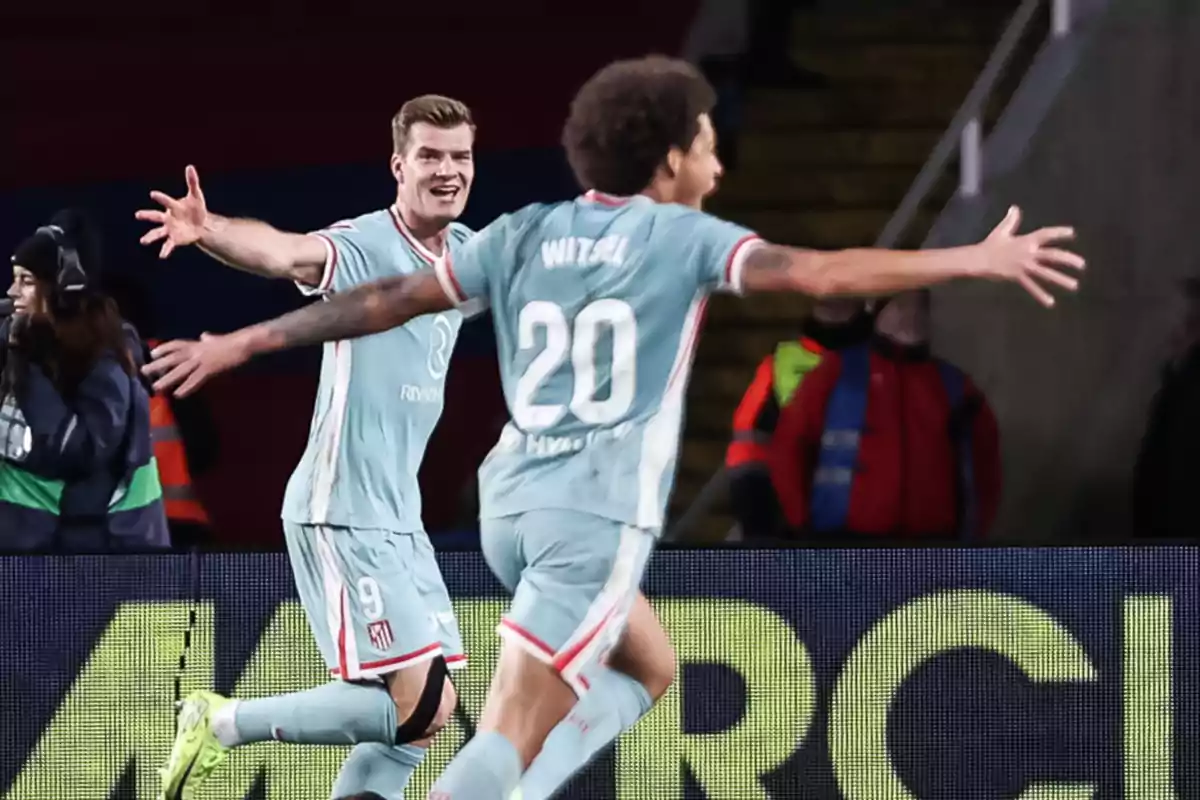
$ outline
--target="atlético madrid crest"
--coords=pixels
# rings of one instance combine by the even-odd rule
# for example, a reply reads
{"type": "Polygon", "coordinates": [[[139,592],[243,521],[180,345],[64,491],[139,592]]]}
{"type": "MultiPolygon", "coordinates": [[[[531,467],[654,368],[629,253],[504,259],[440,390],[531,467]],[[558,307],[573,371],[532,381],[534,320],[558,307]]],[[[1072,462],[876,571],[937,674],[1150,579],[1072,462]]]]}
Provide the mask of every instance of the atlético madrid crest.
{"type": "Polygon", "coordinates": [[[385,651],[391,647],[394,641],[393,633],[388,620],[380,620],[370,623],[367,627],[368,633],[371,643],[376,650],[385,651]]]}

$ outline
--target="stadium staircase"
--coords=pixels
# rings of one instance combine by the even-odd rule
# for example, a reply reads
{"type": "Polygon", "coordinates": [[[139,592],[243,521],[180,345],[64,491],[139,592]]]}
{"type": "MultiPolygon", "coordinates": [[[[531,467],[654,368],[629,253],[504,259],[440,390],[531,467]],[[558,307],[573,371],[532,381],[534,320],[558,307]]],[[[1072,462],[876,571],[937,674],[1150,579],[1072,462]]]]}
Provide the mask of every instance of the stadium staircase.
{"type": "MultiPolygon", "coordinates": [[[[829,76],[828,86],[814,90],[751,90],[745,99],[736,170],[730,170],[710,207],[718,214],[751,227],[772,241],[825,249],[872,245],[986,63],[1016,3],[955,0],[936,12],[911,10],[840,13],[801,12],[794,15],[793,52],[794,62],[829,76]]],[[[732,526],[722,481],[711,480],[721,469],[734,411],[760,360],[780,341],[796,336],[806,304],[795,297],[771,296],[745,302],[723,296],[711,299],[688,398],[688,415],[671,517],[677,521],[703,491],[721,494],[707,511],[690,519],[683,537],[692,541],[723,541],[732,526]]],[[[954,175],[948,174],[933,194],[899,245],[916,246],[953,189],[954,175]]],[[[1001,85],[986,116],[993,117],[1011,90],[1001,85]]]]}

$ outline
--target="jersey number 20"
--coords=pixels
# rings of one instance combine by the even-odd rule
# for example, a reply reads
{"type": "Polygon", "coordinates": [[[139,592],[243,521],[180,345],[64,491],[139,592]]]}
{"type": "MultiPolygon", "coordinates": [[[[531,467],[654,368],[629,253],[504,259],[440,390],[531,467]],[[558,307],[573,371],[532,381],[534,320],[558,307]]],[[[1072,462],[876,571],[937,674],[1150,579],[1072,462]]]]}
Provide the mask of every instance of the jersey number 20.
{"type": "Polygon", "coordinates": [[[523,307],[518,318],[518,346],[522,351],[536,347],[536,332],[541,328],[545,333],[545,346],[533,359],[517,383],[513,411],[514,422],[523,430],[540,430],[556,424],[569,411],[584,424],[599,425],[612,423],[626,414],[632,405],[635,393],[637,342],[637,326],[633,309],[628,303],[614,299],[600,299],[584,307],[570,325],[561,306],[550,301],[533,301],[523,307]],[[573,390],[569,405],[536,403],[532,400],[547,378],[562,366],[569,356],[574,373],[573,390]],[[597,376],[595,360],[598,340],[604,327],[612,331],[612,363],[609,396],[597,401],[597,376]]]}

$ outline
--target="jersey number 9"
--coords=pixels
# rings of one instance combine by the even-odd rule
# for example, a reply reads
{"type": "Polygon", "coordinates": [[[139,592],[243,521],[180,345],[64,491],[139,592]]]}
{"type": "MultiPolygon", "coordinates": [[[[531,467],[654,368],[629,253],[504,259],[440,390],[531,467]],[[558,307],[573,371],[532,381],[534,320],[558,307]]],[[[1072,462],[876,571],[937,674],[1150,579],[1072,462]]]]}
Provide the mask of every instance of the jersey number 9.
{"type": "Polygon", "coordinates": [[[518,346],[523,352],[536,346],[536,331],[544,329],[545,347],[534,357],[517,383],[512,411],[514,422],[522,429],[528,431],[548,428],[560,421],[568,410],[581,422],[591,425],[603,425],[615,422],[627,414],[633,404],[635,393],[637,346],[637,325],[633,309],[628,303],[614,299],[600,299],[585,306],[570,325],[561,306],[550,301],[533,301],[523,307],[518,318],[518,346]],[[535,403],[534,398],[547,379],[564,364],[569,356],[574,374],[572,397],[568,405],[535,403]],[[597,400],[596,350],[602,327],[612,330],[612,360],[609,393],[607,399],[597,400]]]}

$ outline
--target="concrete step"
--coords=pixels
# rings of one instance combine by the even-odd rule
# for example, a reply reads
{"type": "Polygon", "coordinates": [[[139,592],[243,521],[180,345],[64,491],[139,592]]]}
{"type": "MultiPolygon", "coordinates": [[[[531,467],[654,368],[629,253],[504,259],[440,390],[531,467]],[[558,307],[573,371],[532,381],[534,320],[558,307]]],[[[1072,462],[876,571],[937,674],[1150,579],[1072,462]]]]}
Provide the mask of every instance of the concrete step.
{"type": "MultiPolygon", "coordinates": [[[[874,209],[847,209],[795,211],[777,211],[759,210],[740,213],[730,217],[756,231],[769,241],[818,249],[835,249],[872,246],[893,212],[892,208],[882,207],[874,209]]],[[[907,235],[908,240],[900,245],[906,247],[922,240],[936,217],[932,211],[921,211],[907,235]]]]}
{"type": "Polygon", "coordinates": [[[698,520],[692,529],[687,535],[686,541],[692,546],[717,546],[727,541],[729,532],[735,523],[735,519],[724,504],[717,508],[712,508],[706,516],[698,520]]]}
{"type": "Polygon", "coordinates": [[[701,472],[711,475],[724,461],[725,454],[729,441],[728,437],[715,438],[703,437],[693,437],[683,443],[680,453],[681,463],[704,467],[701,472]]]}
{"type": "Polygon", "coordinates": [[[731,420],[733,411],[745,393],[755,375],[757,362],[747,361],[734,364],[718,365],[695,371],[690,382],[689,391],[697,406],[707,404],[711,405],[720,404],[727,410],[731,420]]]}
{"type": "Polygon", "coordinates": [[[685,442],[690,441],[697,437],[714,437],[727,442],[731,432],[732,416],[735,408],[734,404],[727,406],[698,402],[688,403],[687,414],[687,424],[685,442]]]}
{"type": "Polygon", "coordinates": [[[791,57],[796,64],[837,80],[871,80],[889,84],[903,84],[915,82],[933,82],[951,75],[976,77],[982,69],[993,47],[991,42],[944,43],[896,42],[849,44],[845,42],[808,42],[794,44],[791,57]]]}
{"type": "MultiPolygon", "coordinates": [[[[713,500],[705,514],[695,520],[682,541],[692,544],[717,544],[724,541],[735,522],[729,506],[727,491],[721,491],[713,500]]],[[[701,477],[698,474],[696,480],[683,483],[681,474],[676,482],[676,490],[672,496],[668,512],[669,526],[684,515],[704,488],[712,472],[701,477]]]]}
{"type": "Polygon", "coordinates": [[[721,506],[719,509],[715,508],[707,515],[697,523],[695,528],[691,532],[687,540],[695,544],[718,544],[726,540],[731,529],[735,523],[735,519],[728,511],[726,506],[721,506]]]}
{"type": "MultiPolygon", "coordinates": [[[[713,476],[715,470],[706,470],[708,466],[691,468],[685,463],[681,462],[681,466],[677,473],[672,498],[673,507],[682,497],[694,497],[708,482],[713,476]]],[[[721,507],[727,508],[726,498],[723,496],[719,498],[721,507]]]]}
{"type": "MultiPolygon", "coordinates": [[[[728,438],[716,439],[693,437],[685,441],[683,450],[680,454],[680,463],[689,466],[676,477],[676,490],[673,495],[679,502],[679,511],[683,512],[698,495],[706,482],[720,469],[725,466],[725,450],[728,443],[728,438]],[[680,477],[685,477],[681,482],[680,477]]],[[[721,510],[727,510],[728,504],[725,492],[720,499],[721,510]]]]}
{"type": "MultiPolygon", "coordinates": [[[[710,508],[707,514],[699,518],[683,540],[691,544],[716,544],[724,541],[735,520],[730,512],[726,495],[722,494],[710,508]]],[[[694,491],[686,491],[681,487],[673,494],[668,512],[669,526],[682,517],[705,484],[701,481],[696,484],[694,491]]]]}
{"type": "MultiPolygon", "coordinates": [[[[722,214],[759,210],[819,208],[896,208],[919,171],[912,166],[816,167],[778,171],[762,164],[733,170],[721,182],[720,194],[722,214]]],[[[956,177],[948,173],[939,183],[932,199],[941,206],[949,199],[956,185],[956,177]]]]}
{"type": "Polygon", "coordinates": [[[739,169],[752,170],[762,168],[781,171],[800,166],[818,166],[828,168],[839,166],[904,166],[919,168],[925,161],[945,129],[934,127],[869,128],[802,129],[794,131],[766,131],[746,130],[739,138],[739,169]]]}
{"type": "MultiPolygon", "coordinates": [[[[968,94],[977,76],[973,71],[961,74],[950,73],[928,80],[887,83],[876,81],[839,81],[827,88],[814,90],[754,90],[747,94],[744,106],[744,129],[760,131],[801,127],[860,127],[869,125],[946,127],[968,94]]],[[[993,120],[1003,106],[1000,98],[994,98],[988,113],[993,120]]]]}
{"type": "MultiPolygon", "coordinates": [[[[710,478],[723,466],[725,453],[729,440],[728,429],[719,436],[691,436],[682,445],[680,456],[681,467],[676,478],[674,497],[680,499],[689,496],[694,497],[710,478]]],[[[728,506],[723,497],[721,506],[728,506]]]]}
{"type": "Polygon", "coordinates": [[[806,296],[786,293],[748,295],[742,298],[722,294],[711,298],[706,310],[705,335],[727,336],[746,335],[784,330],[784,339],[798,333],[798,321],[809,313],[814,301],[806,296]]]}
{"type": "Polygon", "coordinates": [[[909,4],[909,8],[866,12],[849,10],[841,12],[818,9],[796,13],[792,20],[792,41],[818,43],[855,43],[899,41],[933,43],[958,42],[996,42],[1016,7],[1016,2],[990,3],[968,0],[954,7],[935,9],[923,8],[909,4]]]}
{"type": "Polygon", "coordinates": [[[724,366],[736,366],[752,371],[763,358],[774,350],[779,341],[793,337],[805,312],[799,311],[791,325],[757,325],[741,323],[708,326],[699,346],[695,361],[694,377],[702,371],[724,366]]]}

